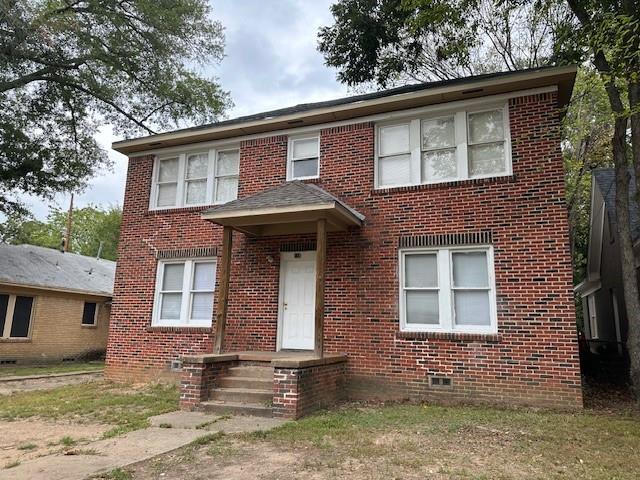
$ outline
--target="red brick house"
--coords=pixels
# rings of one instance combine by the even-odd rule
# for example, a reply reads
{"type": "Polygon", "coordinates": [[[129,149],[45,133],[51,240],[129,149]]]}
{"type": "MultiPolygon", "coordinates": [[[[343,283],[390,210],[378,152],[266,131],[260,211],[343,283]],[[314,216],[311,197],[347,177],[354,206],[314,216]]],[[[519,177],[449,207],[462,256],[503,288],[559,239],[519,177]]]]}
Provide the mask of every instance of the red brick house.
{"type": "Polygon", "coordinates": [[[332,101],[299,106],[113,144],[115,149],[130,156],[107,358],[107,376],[115,381],[181,377],[183,408],[230,409],[295,417],[340,398],[409,398],[577,408],[582,404],[559,126],[562,109],[570,98],[576,68],[558,67],[488,75],[405,87],[332,101]]]}

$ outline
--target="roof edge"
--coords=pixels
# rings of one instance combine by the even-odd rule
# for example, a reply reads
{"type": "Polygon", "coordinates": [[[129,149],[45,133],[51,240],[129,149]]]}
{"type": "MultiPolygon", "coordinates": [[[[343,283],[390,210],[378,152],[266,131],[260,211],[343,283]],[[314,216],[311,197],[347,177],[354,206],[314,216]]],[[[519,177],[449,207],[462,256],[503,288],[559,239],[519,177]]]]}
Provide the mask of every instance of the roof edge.
{"type": "Polygon", "coordinates": [[[93,291],[87,290],[71,289],[60,287],[21,283],[9,282],[0,280],[0,285],[12,288],[24,288],[57,292],[60,293],[66,293],[73,294],[94,296],[108,298],[112,298],[114,293],[110,293],[101,291],[93,291]]]}
{"type": "Polygon", "coordinates": [[[442,82],[435,82],[404,87],[375,93],[343,98],[327,102],[321,102],[266,112],[203,126],[179,130],[143,137],[114,142],[111,147],[120,153],[127,154],[158,148],[163,148],[248,135],[331,122],[354,119],[372,114],[381,113],[486,96],[545,86],[557,85],[559,90],[559,102],[562,107],[568,103],[577,71],[577,65],[549,67],[469,77],[442,82]]]}

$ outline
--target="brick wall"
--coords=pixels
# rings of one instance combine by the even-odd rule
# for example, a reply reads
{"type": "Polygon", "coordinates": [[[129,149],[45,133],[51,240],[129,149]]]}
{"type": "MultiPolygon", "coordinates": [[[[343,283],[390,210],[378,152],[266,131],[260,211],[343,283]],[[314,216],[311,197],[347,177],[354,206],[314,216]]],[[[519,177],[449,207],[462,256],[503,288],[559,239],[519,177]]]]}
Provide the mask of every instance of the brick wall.
{"type": "Polygon", "coordinates": [[[109,300],[103,297],[46,291],[46,290],[0,286],[0,293],[21,295],[34,297],[29,339],[0,339],[0,360],[13,360],[25,364],[58,362],[65,358],[72,359],[87,353],[103,352],[106,348],[109,324],[110,307],[103,302],[109,300]],[[99,309],[96,327],[81,325],[85,301],[99,303],[99,309]]]}
{"type": "MultiPolygon", "coordinates": [[[[321,178],[318,184],[367,216],[365,224],[360,230],[329,234],[327,253],[325,350],[349,354],[347,374],[361,393],[383,391],[393,397],[442,396],[426,382],[429,375],[444,375],[453,379],[447,398],[565,406],[580,406],[581,400],[566,209],[556,93],[546,93],[512,99],[509,108],[512,143],[513,176],[501,178],[379,190],[374,190],[374,125],[367,122],[321,130],[321,178]],[[499,334],[490,336],[464,336],[408,335],[399,333],[398,304],[398,243],[401,236],[490,231],[494,248],[499,334]]],[[[108,357],[108,375],[113,379],[153,378],[164,375],[169,361],[182,355],[212,351],[213,337],[211,329],[155,329],[150,327],[156,264],[155,251],[165,249],[219,246],[221,229],[199,218],[200,209],[148,212],[152,162],[151,156],[130,159],[108,357]]],[[[235,232],[226,350],[274,350],[276,345],[279,257],[282,244],[311,237],[248,238],[235,232]]],[[[286,137],[276,136],[241,143],[240,197],[286,181],[286,137]]]]}
{"type": "Polygon", "coordinates": [[[277,417],[295,419],[299,418],[319,409],[331,406],[344,397],[346,362],[340,362],[331,364],[302,368],[274,367],[274,380],[273,415],[277,417]]]}

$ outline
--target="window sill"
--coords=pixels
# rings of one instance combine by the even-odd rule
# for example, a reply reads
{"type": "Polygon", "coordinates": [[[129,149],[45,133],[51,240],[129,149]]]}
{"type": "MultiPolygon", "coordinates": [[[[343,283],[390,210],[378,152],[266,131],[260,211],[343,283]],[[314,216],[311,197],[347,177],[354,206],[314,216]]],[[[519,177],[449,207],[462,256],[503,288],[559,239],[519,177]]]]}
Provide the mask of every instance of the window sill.
{"type": "Polygon", "coordinates": [[[0,343],[29,343],[33,340],[30,338],[0,338],[0,343]]]}
{"type": "Polygon", "coordinates": [[[152,333],[154,332],[159,333],[210,333],[213,331],[212,327],[181,326],[148,326],[146,331],[152,333]]]}
{"type": "Polygon", "coordinates": [[[493,342],[499,342],[501,339],[499,333],[474,333],[452,332],[423,332],[399,331],[396,334],[396,339],[407,340],[427,340],[431,339],[448,340],[476,341],[493,342]]]}
{"type": "Polygon", "coordinates": [[[81,324],[81,327],[84,328],[91,329],[95,329],[97,328],[97,324],[90,325],[86,324],[81,324]]]}
{"type": "Polygon", "coordinates": [[[434,183],[411,185],[392,187],[373,188],[372,194],[377,195],[383,195],[391,193],[402,192],[426,190],[445,189],[455,187],[502,183],[514,183],[517,179],[515,174],[501,176],[472,179],[458,180],[438,183],[434,183]]]}

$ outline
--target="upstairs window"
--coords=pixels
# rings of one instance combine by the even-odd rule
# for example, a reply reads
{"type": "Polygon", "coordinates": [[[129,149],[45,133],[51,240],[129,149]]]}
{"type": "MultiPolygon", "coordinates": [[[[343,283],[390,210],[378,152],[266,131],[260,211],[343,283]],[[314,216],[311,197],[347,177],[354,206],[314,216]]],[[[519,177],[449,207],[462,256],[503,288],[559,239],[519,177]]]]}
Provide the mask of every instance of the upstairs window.
{"type": "Polygon", "coordinates": [[[508,110],[506,105],[481,110],[463,110],[408,120],[391,124],[382,124],[377,127],[376,187],[380,188],[433,183],[509,175],[511,171],[510,142],[508,131],[508,110]]]}
{"type": "Polygon", "coordinates": [[[0,338],[29,338],[30,331],[34,298],[27,296],[0,294],[0,338]]]}
{"type": "Polygon", "coordinates": [[[400,254],[400,296],[401,330],[406,331],[419,331],[477,333],[495,333],[497,329],[492,251],[491,247],[461,248],[456,247],[433,250],[414,249],[402,250],[400,254]]]}
{"type": "Polygon", "coordinates": [[[216,268],[216,260],[208,259],[198,259],[196,260],[175,260],[159,262],[158,266],[156,284],[156,294],[153,318],[153,326],[210,327],[212,323],[216,268]]]}
{"type": "Polygon", "coordinates": [[[314,136],[308,136],[289,139],[288,151],[287,180],[319,178],[320,148],[320,142],[319,135],[314,136]]]}
{"type": "Polygon", "coordinates": [[[175,208],[225,203],[237,198],[239,171],[239,148],[230,148],[228,149],[215,149],[204,151],[199,151],[176,155],[161,156],[157,158],[155,163],[153,187],[150,205],[151,209],[175,208]]]}

